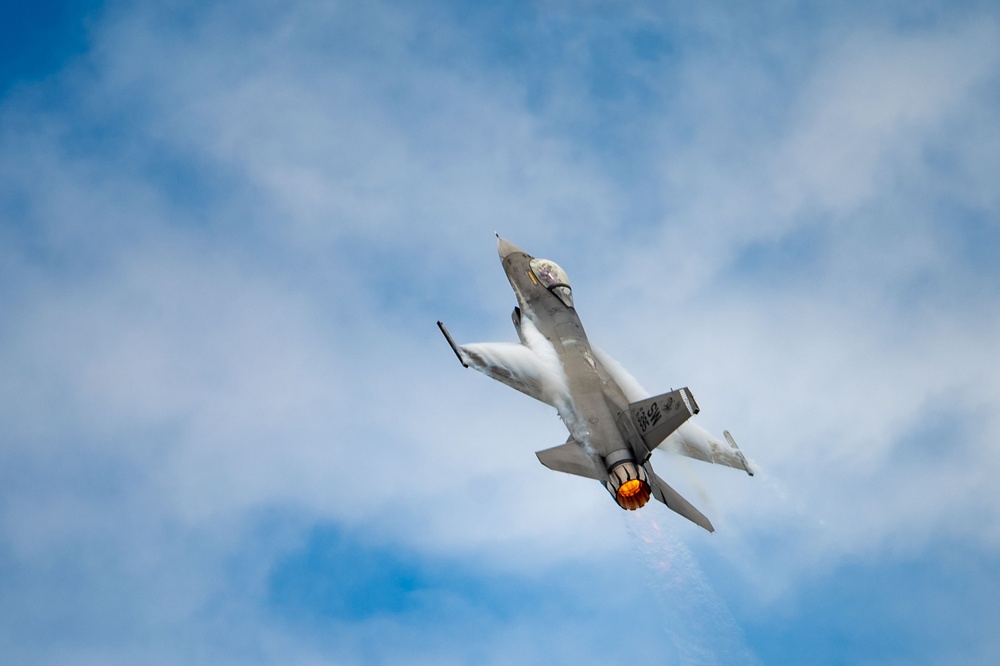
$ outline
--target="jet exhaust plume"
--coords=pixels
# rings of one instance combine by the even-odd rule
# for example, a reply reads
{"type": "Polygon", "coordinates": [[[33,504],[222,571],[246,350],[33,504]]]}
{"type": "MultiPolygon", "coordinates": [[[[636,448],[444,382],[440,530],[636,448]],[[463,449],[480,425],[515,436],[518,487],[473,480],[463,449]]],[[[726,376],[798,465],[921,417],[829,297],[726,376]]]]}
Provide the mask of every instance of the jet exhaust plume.
{"type": "Polygon", "coordinates": [[[651,489],[647,481],[639,479],[633,479],[624,483],[617,489],[616,500],[619,505],[628,510],[635,510],[645,505],[649,500],[651,496],[651,489]]]}
{"type": "Polygon", "coordinates": [[[651,512],[622,512],[633,548],[648,571],[648,578],[659,606],[654,615],[663,619],[662,627],[676,653],[665,662],[687,664],[760,664],[748,646],[742,629],[723,600],[709,583],[692,553],[681,539],[670,521],[664,521],[663,526],[651,512]]]}

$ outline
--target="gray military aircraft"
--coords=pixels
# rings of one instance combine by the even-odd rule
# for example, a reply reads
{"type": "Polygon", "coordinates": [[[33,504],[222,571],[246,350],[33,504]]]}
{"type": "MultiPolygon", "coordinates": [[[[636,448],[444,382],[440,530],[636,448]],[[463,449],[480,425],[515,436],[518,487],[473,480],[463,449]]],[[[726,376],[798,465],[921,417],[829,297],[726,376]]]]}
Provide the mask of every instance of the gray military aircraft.
{"type": "Polygon", "coordinates": [[[688,420],[700,410],[687,387],[649,398],[639,393],[635,381],[612,359],[591,346],[573,304],[572,290],[565,272],[552,261],[535,258],[497,235],[500,259],[518,302],[511,316],[521,342],[457,345],[442,321],[437,324],[464,367],[473,368],[557,409],[570,434],[567,443],[535,453],[542,464],[551,469],[600,481],[622,509],[633,510],[643,507],[651,496],[708,531],[715,531],[709,520],[654,472],[649,459],[659,445],[682,455],[743,470],[752,476],[754,471],[728,432],[724,433],[728,446],[688,420]]]}

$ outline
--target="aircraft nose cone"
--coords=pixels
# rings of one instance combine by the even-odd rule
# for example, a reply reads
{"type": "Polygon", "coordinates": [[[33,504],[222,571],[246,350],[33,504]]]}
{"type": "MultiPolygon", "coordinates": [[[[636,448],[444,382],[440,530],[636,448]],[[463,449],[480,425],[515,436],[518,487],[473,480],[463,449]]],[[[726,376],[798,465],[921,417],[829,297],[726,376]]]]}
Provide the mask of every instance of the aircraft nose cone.
{"type": "Polygon", "coordinates": [[[516,252],[525,253],[522,249],[510,242],[502,238],[497,234],[498,253],[501,259],[501,260],[510,254],[516,252]]]}

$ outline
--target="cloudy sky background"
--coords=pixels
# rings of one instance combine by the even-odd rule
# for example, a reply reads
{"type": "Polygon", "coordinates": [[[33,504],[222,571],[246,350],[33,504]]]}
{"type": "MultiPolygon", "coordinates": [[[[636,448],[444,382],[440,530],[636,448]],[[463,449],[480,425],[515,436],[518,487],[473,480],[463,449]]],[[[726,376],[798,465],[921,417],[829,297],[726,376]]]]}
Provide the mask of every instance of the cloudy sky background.
{"type": "Polygon", "coordinates": [[[0,660],[20,664],[299,664],[598,663],[628,655],[650,663],[997,663],[1000,650],[1000,307],[1000,11],[990,2],[774,3],[645,3],[143,2],[94,4],[73,0],[43,10],[27,3],[4,9],[0,93],[0,660]],[[657,505],[627,516],[596,484],[544,470],[532,452],[564,442],[565,431],[553,410],[460,367],[433,323],[443,318],[460,342],[516,340],[508,315],[515,302],[495,253],[494,229],[536,256],[552,258],[566,268],[589,336],[655,393],[687,384],[703,408],[697,420],[718,435],[726,427],[764,472],[756,477],[656,454],[657,471],[714,520],[711,536],[657,505]]]}

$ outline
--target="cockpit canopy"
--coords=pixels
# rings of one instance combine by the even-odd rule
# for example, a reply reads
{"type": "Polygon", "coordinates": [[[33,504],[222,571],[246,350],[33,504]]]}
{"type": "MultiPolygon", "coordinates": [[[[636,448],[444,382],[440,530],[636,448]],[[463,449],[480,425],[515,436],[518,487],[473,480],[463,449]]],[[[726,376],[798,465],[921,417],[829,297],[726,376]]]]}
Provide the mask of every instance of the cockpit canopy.
{"type": "Polygon", "coordinates": [[[540,283],[551,291],[568,307],[573,307],[572,293],[568,277],[563,269],[551,260],[535,258],[530,261],[530,267],[533,273],[540,283]]]}

